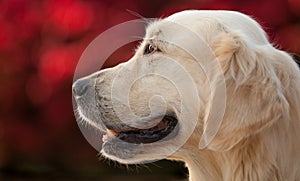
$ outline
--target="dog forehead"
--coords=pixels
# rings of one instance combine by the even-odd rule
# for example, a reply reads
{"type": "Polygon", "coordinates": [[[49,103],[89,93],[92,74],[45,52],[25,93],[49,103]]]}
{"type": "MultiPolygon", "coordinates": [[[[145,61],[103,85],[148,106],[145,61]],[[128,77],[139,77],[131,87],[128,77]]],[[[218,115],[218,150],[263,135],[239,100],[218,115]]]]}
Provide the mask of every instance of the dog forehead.
{"type": "Polygon", "coordinates": [[[218,20],[214,18],[209,18],[209,15],[200,11],[184,11],[182,12],[176,13],[168,17],[154,21],[149,24],[146,29],[145,39],[162,39],[160,40],[169,39],[173,39],[184,38],[183,35],[193,34],[195,33],[205,39],[208,37],[212,37],[215,33],[220,31],[220,24],[218,20]]]}
{"type": "Polygon", "coordinates": [[[200,33],[206,36],[211,36],[218,32],[230,29],[231,30],[238,31],[249,37],[254,43],[259,44],[268,44],[267,36],[262,27],[251,17],[242,13],[234,11],[222,10],[185,10],[187,11],[182,11],[174,14],[164,19],[167,21],[170,21],[181,25],[189,28],[193,31],[200,33]]]}
{"type": "Polygon", "coordinates": [[[192,26],[188,27],[184,26],[179,23],[166,20],[167,19],[164,19],[160,20],[153,22],[147,27],[145,36],[145,40],[153,39],[158,40],[167,41],[171,41],[175,39],[180,39],[185,37],[183,36],[189,33],[195,33],[196,31],[192,26]]]}

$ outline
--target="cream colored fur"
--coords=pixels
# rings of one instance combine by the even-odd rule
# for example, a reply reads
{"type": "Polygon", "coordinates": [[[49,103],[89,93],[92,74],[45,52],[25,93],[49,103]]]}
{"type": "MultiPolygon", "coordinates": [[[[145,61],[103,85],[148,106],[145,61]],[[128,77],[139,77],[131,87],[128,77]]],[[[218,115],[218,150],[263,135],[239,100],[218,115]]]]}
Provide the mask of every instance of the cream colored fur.
{"type": "MultiPolygon", "coordinates": [[[[269,42],[265,33],[258,23],[251,18],[241,13],[229,11],[194,11],[190,10],[177,13],[166,18],[152,23],[148,26],[144,41],[130,60],[113,68],[101,71],[97,77],[102,81],[96,81],[96,89],[105,99],[97,107],[107,107],[101,119],[107,120],[104,125],[119,125],[120,122],[111,107],[120,106],[120,115],[124,117],[128,116],[128,109],[120,104],[112,104],[107,95],[111,95],[111,86],[120,92],[125,90],[129,80],[133,80],[142,73],[148,72],[152,75],[138,81],[131,87],[130,98],[130,107],[135,114],[143,116],[148,115],[150,111],[148,105],[151,96],[158,94],[165,98],[167,108],[178,114],[180,109],[180,96],[172,84],[166,80],[152,74],[158,73],[165,73],[171,76],[175,82],[180,82],[183,75],[178,73],[176,67],[166,60],[166,56],[177,59],[181,66],[185,67],[197,86],[200,108],[198,109],[194,99],[183,105],[191,113],[199,113],[198,121],[195,129],[191,129],[192,123],[189,117],[179,120],[179,134],[174,138],[166,141],[129,148],[111,144],[104,144],[101,153],[108,158],[127,164],[138,163],[145,161],[166,158],[185,162],[189,170],[189,181],[300,181],[300,73],[297,65],[289,54],[276,48],[269,42]],[[212,100],[215,96],[214,92],[219,86],[219,81],[208,81],[207,76],[213,80],[218,80],[219,76],[224,76],[226,87],[226,104],[224,116],[220,128],[212,141],[208,141],[203,149],[199,149],[199,141],[208,134],[205,130],[209,124],[209,118],[208,114],[212,108],[212,100]],[[221,69],[221,74],[214,73],[213,69],[205,72],[200,68],[198,62],[209,64],[210,59],[205,48],[192,46],[199,53],[198,57],[193,57],[185,50],[180,49],[180,45],[191,44],[183,32],[167,22],[173,22],[193,32],[205,42],[216,57],[221,69]],[[143,55],[145,46],[150,43],[161,51],[143,55]],[[113,77],[125,67],[125,72],[121,75],[126,78],[113,86],[113,77]],[[177,150],[175,144],[183,140],[188,134],[192,134],[187,141],[177,150]],[[177,42],[177,47],[166,42],[173,40],[177,42]],[[168,155],[170,150],[175,153],[168,155]]],[[[86,113],[85,117],[92,119],[90,108],[83,109],[85,105],[81,105],[79,113],[86,113]]],[[[142,124],[140,119],[133,123],[137,126],[142,124]]],[[[159,104],[152,104],[157,108],[159,113],[159,104]]],[[[217,114],[219,110],[214,110],[212,114],[217,114]]]]}
{"type": "MultiPolygon", "coordinates": [[[[209,37],[211,46],[222,66],[226,80],[227,96],[226,110],[221,127],[216,136],[206,149],[200,151],[197,146],[200,138],[201,126],[197,128],[189,140],[178,153],[170,158],[184,161],[189,169],[191,181],[210,180],[233,180],[237,181],[246,180],[252,181],[269,180],[275,181],[284,180],[289,181],[300,180],[300,77],[300,73],[298,68],[291,56],[286,53],[275,48],[267,41],[264,33],[258,24],[251,22],[252,20],[238,13],[232,13],[229,17],[225,14],[223,19],[225,31],[213,37],[209,37]],[[240,16],[236,20],[236,16],[240,16]],[[252,25],[244,25],[248,23],[252,25]]],[[[200,15],[203,13],[194,11],[189,14],[200,15]]],[[[210,12],[209,16],[214,17],[214,12],[210,12]]],[[[217,20],[222,24],[222,17],[217,20]]],[[[184,14],[180,18],[185,19],[184,14]]]]}

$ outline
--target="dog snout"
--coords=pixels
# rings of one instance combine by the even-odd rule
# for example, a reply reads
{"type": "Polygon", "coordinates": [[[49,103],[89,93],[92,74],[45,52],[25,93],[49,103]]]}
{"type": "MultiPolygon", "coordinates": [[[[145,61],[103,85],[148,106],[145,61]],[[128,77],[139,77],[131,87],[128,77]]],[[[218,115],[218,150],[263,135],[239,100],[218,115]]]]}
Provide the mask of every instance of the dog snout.
{"type": "Polygon", "coordinates": [[[72,89],[73,93],[74,96],[77,97],[81,97],[85,95],[90,87],[92,86],[92,81],[89,80],[89,79],[83,78],[85,79],[79,79],[73,83],[72,89]]]}

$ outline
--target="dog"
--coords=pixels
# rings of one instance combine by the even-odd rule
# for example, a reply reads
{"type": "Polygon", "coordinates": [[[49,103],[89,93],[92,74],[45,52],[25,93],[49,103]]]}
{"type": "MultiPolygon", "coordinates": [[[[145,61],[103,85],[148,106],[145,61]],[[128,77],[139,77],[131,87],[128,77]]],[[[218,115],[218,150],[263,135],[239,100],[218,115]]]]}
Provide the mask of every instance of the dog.
{"type": "Polygon", "coordinates": [[[294,181],[300,179],[300,74],[298,66],[289,54],[274,47],[269,41],[266,34],[260,25],[252,18],[239,12],[227,11],[185,10],[162,19],[150,22],[146,29],[145,37],[130,60],[117,66],[99,71],[80,79],[73,83],[73,93],[77,106],[76,110],[81,118],[89,124],[104,132],[103,143],[101,151],[102,155],[110,159],[126,164],[142,163],[165,158],[185,162],[188,169],[190,181],[211,180],[250,180],[294,181]]]}

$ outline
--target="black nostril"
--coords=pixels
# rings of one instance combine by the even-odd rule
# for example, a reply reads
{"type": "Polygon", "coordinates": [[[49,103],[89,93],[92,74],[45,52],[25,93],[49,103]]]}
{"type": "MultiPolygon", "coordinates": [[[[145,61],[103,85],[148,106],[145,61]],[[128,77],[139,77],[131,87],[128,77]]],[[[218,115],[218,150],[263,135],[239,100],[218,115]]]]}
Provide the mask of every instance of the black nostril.
{"type": "Polygon", "coordinates": [[[76,81],[73,84],[72,89],[74,96],[83,96],[87,91],[90,86],[90,80],[88,79],[80,79],[76,81]]]}

